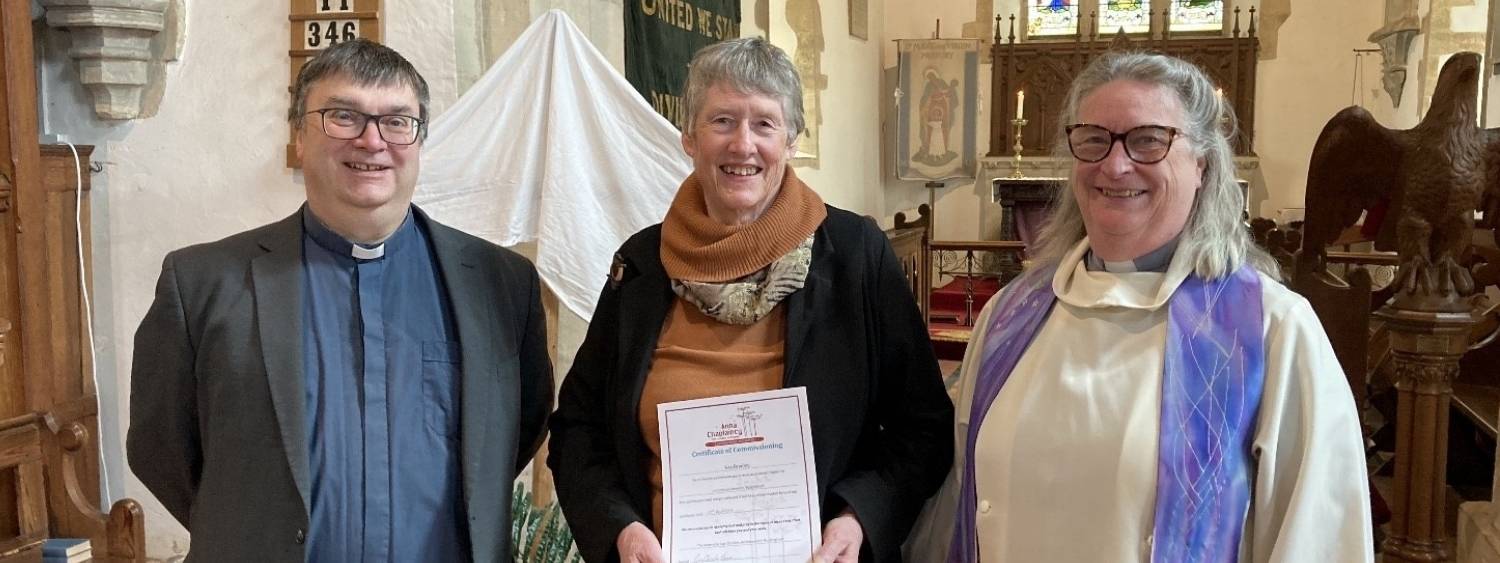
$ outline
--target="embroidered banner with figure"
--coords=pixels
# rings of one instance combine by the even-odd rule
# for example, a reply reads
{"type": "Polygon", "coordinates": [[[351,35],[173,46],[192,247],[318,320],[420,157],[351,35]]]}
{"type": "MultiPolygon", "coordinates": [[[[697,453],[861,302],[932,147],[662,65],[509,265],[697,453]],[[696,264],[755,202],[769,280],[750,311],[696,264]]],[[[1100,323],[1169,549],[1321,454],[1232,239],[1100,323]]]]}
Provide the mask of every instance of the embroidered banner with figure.
{"type": "Polygon", "coordinates": [[[931,40],[902,40],[898,42],[899,66],[898,107],[896,147],[896,173],[898,178],[909,180],[939,180],[973,178],[977,164],[976,142],[978,42],[973,39],[935,39],[931,40]]]}

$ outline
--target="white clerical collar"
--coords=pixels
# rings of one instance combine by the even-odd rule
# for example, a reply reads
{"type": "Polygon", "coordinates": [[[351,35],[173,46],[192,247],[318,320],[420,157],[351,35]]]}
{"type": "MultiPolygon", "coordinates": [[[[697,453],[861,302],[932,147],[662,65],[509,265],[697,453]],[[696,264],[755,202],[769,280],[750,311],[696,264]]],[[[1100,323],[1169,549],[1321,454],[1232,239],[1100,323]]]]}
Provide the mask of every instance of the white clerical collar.
{"type": "Polygon", "coordinates": [[[1091,248],[1086,237],[1062,258],[1051,282],[1058,301],[1073,307],[1092,309],[1103,308],[1156,309],[1165,305],[1184,279],[1192,273],[1192,261],[1175,255],[1164,273],[1137,267],[1135,272],[1118,273],[1088,267],[1085,258],[1091,248]]]}
{"type": "Polygon", "coordinates": [[[1114,273],[1129,273],[1139,271],[1136,264],[1133,260],[1129,261],[1111,261],[1099,259],[1098,263],[1103,271],[1114,273]]]}
{"type": "Polygon", "coordinates": [[[378,243],[367,246],[347,240],[329,228],[314,216],[309,208],[304,204],[303,215],[304,233],[318,245],[336,255],[347,255],[356,260],[370,261],[385,257],[389,245],[393,252],[401,252],[403,235],[414,228],[410,209],[402,223],[390,236],[378,243]]]}
{"type": "Polygon", "coordinates": [[[1089,271],[1103,271],[1111,273],[1154,272],[1164,272],[1168,270],[1180,239],[1180,234],[1156,249],[1144,255],[1131,260],[1123,261],[1107,261],[1100,258],[1090,250],[1085,256],[1084,264],[1089,271]]]}
{"type": "Polygon", "coordinates": [[[367,248],[359,244],[351,244],[351,254],[353,258],[360,260],[372,260],[382,258],[385,253],[385,245],[383,242],[373,247],[367,248]]]}

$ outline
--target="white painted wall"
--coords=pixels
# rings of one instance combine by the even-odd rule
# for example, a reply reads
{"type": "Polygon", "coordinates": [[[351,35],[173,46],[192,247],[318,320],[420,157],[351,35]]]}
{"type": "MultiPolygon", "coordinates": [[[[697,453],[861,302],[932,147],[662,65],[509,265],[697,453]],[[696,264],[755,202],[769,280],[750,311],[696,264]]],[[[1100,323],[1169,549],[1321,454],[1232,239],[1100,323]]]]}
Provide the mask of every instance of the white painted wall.
{"type": "MultiPolygon", "coordinates": [[[[1355,72],[1353,49],[1377,47],[1367,41],[1369,34],[1383,25],[1383,6],[1367,0],[1320,0],[1315,8],[1307,3],[1293,3],[1291,17],[1280,27],[1278,58],[1260,62],[1258,70],[1254,151],[1259,155],[1266,193],[1258,214],[1275,219],[1277,209],[1304,206],[1308,162],[1315,142],[1325,123],[1336,113],[1351,104],[1355,72]]],[[[1365,107],[1382,123],[1391,127],[1408,127],[1416,122],[1398,123],[1389,97],[1381,87],[1380,56],[1366,57],[1360,89],[1365,107]]],[[[1409,110],[1413,105],[1417,68],[1412,65],[1402,107],[1409,110]]]]}
{"type": "MultiPolygon", "coordinates": [[[[165,98],[157,118],[121,123],[95,121],[65,53],[67,33],[47,33],[40,77],[45,97],[44,132],[67,134],[76,143],[97,145],[95,160],[105,163],[105,172],[93,178],[95,306],[108,481],[113,498],[132,496],[147,505],[149,554],[158,559],[186,553],[187,536],[126,470],[122,448],[133,332],[150,303],[162,256],[174,248],[215,239],[284,217],[302,202],[301,178],[284,167],[287,63],[284,48],[288,26],[283,4],[187,1],[186,44],[181,61],[170,65],[165,98]]],[[[850,37],[845,2],[827,2],[822,11],[825,40],[822,68],[830,77],[824,100],[822,159],[817,169],[803,168],[797,172],[831,204],[889,222],[892,214],[928,201],[921,183],[896,181],[881,154],[896,59],[893,39],[930,37],[936,19],[942,19],[943,37],[958,37],[962,24],[974,19],[972,1],[893,2],[869,0],[869,39],[850,37]]],[[[1280,58],[1261,63],[1256,144],[1269,193],[1261,214],[1301,205],[1308,155],[1324,122],[1348,103],[1353,66],[1352,48],[1370,46],[1364,38],[1380,25],[1380,7],[1365,0],[1323,0],[1315,7],[1299,2],[1281,31],[1280,58]],[[1328,25],[1330,13],[1339,14],[1339,25],[1328,25]]],[[[488,64],[478,17],[497,12],[489,0],[386,0],[386,41],[412,59],[433,86],[433,108],[441,112],[488,64]]],[[[526,0],[524,9],[504,0],[510,30],[553,7],[563,8],[617,67],[623,54],[622,0],[526,0]]],[[[939,239],[978,239],[980,193],[967,183],[938,190],[939,239]]],[[[1393,110],[1379,87],[1378,58],[1365,69],[1366,106],[1385,124],[1405,127],[1415,123],[1415,65],[1400,112],[1393,110]]],[[[566,366],[581,335],[579,320],[564,320],[559,366],[566,366]]],[[[770,0],[742,0],[744,35],[764,33],[754,14],[770,0]]],[[[980,65],[981,107],[989,105],[989,65],[980,65]]],[[[997,14],[1017,13],[1022,0],[996,0],[997,14]]],[[[979,151],[987,152],[987,110],[980,118],[979,151]]],[[[1420,40],[1411,59],[1420,60],[1420,40]]]]}
{"type": "MultiPolygon", "coordinates": [[[[975,19],[975,6],[973,2],[945,1],[941,2],[893,2],[886,6],[884,23],[887,41],[883,42],[880,62],[885,80],[880,87],[881,115],[886,122],[879,133],[887,147],[887,154],[880,170],[883,190],[879,191],[874,214],[888,226],[896,212],[907,211],[908,216],[915,217],[914,208],[929,201],[929,195],[935,200],[934,214],[935,220],[934,237],[941,240],[973,240],[981,238],[979,229],[981,202],[988,199],[988,184],[982,181],[979,187],[972,181],[951,181],[931,195],[924,182],[896,180],[894,169],[893,142],[896,115],[893,94],[898,78],[897,72],[898,56],[895,39],[931,39],[935,30],[940,31],[940,38],[960,38],[963,25],[975,19]]],[[[981,156],[988,152],[991,64],[979,64],[978,74],[980,116],[976,137],[977,148],[981,156]]],[[[999,13],[1008,14],[1013,10],[1002,2],[997,2],[999,13]]]]}
{"type": "MultiPolygon", "coordinates": [[[[96,145],[94,156],[106,169],[92,180],[96,328],[102,408],[100,417],[106,452],[106,478],[112,498],[134,497],[146,506],[149,557],[167,559],[186,553],[187,534],[125,468],[123,451],[133,333],[151,301],[162,258],[171,249],[218,238],[279,219],[293,212],[303,200],[300,176],[285,167],[288,61],[286,53],[288,26],[286,3],[228,2],[188,1],[186,39],[182,61],[169,65],[166,94],[157,117],[129,122],[102,122],[94,118],[82,88],[77,85],[75,65],[66,58],[67,32],[45,32],[39,76],[45,98],[42,110],[44,133],[64,133],[75,143],[96,145]]],[[[424,74],[432,87],[433,107],[440,112],[456,98],[452,13],[446,0],[386,0],[386,42],[404,53],[424,74]]]]}
{"type": "MultiPolygon", "coordinates": [[[[821,154],[817,168],[802,166],[796,167],[796,174],[830,204],[856,213],[880,216],[878,196],[881,180],[878,166],[880,151],[878,123],[880,70],[881,45],[886,41],[882,26],[885,0],[868,0],[869,39],[859,39],[849,35],[849,18],[845,2],[824,2],[821,6],[822,28],[824,39],[821,68],[828,77],[828,88],[822,92],[823,127],[819,150],[821,154]]],[[[785,1],[741,0],[742,17],[741,36],[767,36],[766,23],[757,20],[756,11],[759,6],[764,16],[785,19],[785,14],[775,15],[769,13],[770,9],[784,7],[785,1]]],[[[795,39],[772,37],[772,42],[784,48],[795,44],[795,39]]]]}
{"type": "MultiPolygon", "coordinates": [[[[123,451],[133,334],[150,303],[163,256],[172,249],[220,238],[279,219],[296,210],[303,200],[300,175],[285,167],[288,62],[285,49],[288,30],[286,5],[188,0],[185,47],[180,62],[169,65],[165,98],[157,117],[129,122],[105,122],[94,119],[87,96],[76,80],[76,65],[66,58],[69,34],[38,27],[42,133],[63,134],[73,143],[95,145],[94,161],[103,163],[106,171],[93,177],[94,305],[106,467],[104,473],[111,500],[127,496],[140,500],[147,510],[148,556],[171,560],[186,554],[188,535],[127,470],[123,451]]],[[[461,66],[466,86],[489,66],[479,38],[486,0],[385,0],[385,42],[408,57],[430,83],[434,116],[458,98],[461,66]]],[[[622,0],[529,0],[523,21],[513,22],[516,34],[531,20],[553,7],[564,10],[617,68],[623,65],[622,0]]],[[[582,335],[581,320],[575,318],[562,329],[560,368],[566,368],[582,335]]]]}

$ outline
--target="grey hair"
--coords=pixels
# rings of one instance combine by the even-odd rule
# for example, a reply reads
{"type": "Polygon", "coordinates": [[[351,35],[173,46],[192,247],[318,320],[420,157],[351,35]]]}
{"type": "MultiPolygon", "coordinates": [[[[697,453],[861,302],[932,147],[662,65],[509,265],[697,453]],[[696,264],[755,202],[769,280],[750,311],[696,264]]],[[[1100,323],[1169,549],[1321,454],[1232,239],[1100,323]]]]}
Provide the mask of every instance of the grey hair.
{"type": "MultiPolygon", "coordinates": [[[[1228,276],[1245,263],[1274,279],[1280,279],[1279,267],[1269,255],[1254,244],[1242,218],[1246,198],[1235,180],[1233,154],[1229,142],[1235,122],[1232,108],[1221,100],[1212,81],[1192,63],[1169,56],[1136,52],[1107,53],[1093,61],[1076,78],[1066,98],[1058,129],[1077,122],[1081,102],[1098,88],[1112,81],[1129,80],[1163,87],[1175,94],[1183,113],[1183,135],[1189,139],[1195,156],[1204,162],[1202,182],[1179,240],[1177,252],[1190,260],[1197,275],[1205,280],[1228,276]]],[[[1042,227],[1033,259],[1041,263],[1059,261],[1087,234],[1080,206],[1070,186],[1055,191],[1049,219],[1042,227]]],[[[1054,152],[1058,158],[1072,160],[1065,134],[1058,134],[1054,152]]],[[[1070,166],[1068,183],[1076,182],[1070,166]]]]}
{"type": "MultiPolygon", "coordinates": [[[[411,63],[396,51],[386,46],[361,38],[338,43],[324,50],[305,64],[300,70],[293,91],[292,103],[288,112],[288,119],[294,128],[300,129],[303,117],[307,112],[306,106],[308,94],[314,84],[326,78],[345,77],[362,86],[380,86],[401,85],[410,86],[418,98],[419,117],[425,125],[428,119],[430,95],[427,83],[411,63]]],[[[420,130],[420,138],[425,139],[428,129],[424,125],[420,130]]]]}
{"type": "Polygon", "coordinates": [[[722,85],[741,93],[763,95],[780,101],[787,128],[787,141],[790,145],[803,131],[805,127],[801,81],[795,65],[783,50],[759,36],[726,40],[699,49],[690,62],[684,92],[685,114],[687,121],[683,126],[684,131],[689,133],[705,101],[707,91],[715,85],[722,85]]]}

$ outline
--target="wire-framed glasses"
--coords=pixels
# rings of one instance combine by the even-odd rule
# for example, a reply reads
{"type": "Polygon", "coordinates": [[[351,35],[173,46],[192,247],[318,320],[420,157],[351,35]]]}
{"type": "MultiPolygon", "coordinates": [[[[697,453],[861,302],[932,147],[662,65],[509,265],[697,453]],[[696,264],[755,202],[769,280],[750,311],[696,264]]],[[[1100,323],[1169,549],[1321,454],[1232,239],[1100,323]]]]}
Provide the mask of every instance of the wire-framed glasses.
{"type": "Polygon", "coordinates": [[[1079,123],[1065,127],[1070,150],[1074,157],[1083,162],[1094,163],[1104,160],[1110,153],[1116,141],[1120,141],[1127,155],[1132,161],[1142,164],[1153,164],[1162,160],[1166,157],[1179,130],[1173,127],[1158,125],[1142,125],[1121,133],[1116,133],[1099,125],[1079,123]]]}
{"type": "Polygon", "coordinates": [[[335,139],[346,140],[356,139],[362,135],[370,121],[375,121],[379,135],[386,143],[394,145],[411,145],[418,140],[424,121],[416,117],[396,114],[382,115],[373,115],[346,108],[326,108],[311,111],[306,114],[319,114],[322,130],[328,136],[335,139]]]}

